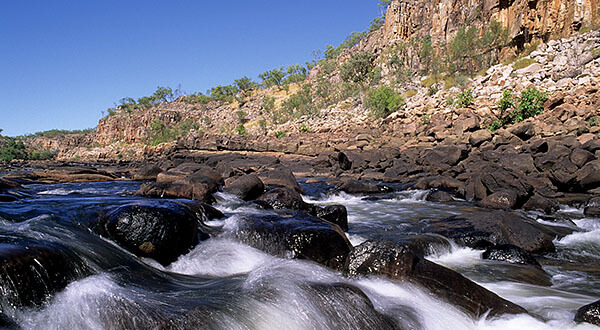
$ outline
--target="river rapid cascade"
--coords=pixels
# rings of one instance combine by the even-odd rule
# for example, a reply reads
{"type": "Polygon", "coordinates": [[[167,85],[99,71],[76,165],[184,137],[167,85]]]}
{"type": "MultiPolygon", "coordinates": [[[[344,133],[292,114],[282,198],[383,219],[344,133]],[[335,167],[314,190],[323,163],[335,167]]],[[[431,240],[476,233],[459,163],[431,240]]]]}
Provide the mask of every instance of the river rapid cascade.
{"type": "MultiPolygon", "coordinates": [[[[222,192],[216,193],[214,207],[224,214],[222,218],[203,217],[197,235],[194,247],[171,261],[135,255],[106,235],[101,235],[94,229],[99,218],[108,217],[119,206],[149,203],[189,203],[183,200],[152,199],[133,195],[140,188],[141,182],[70,183],[60,184],[27,184],[13,190],[16,200],[0,203],[0,258],[3,263],[0,276],[0,328],[19,329],[449,329],[594,329],[592,324],[574,322],[574,315],[580,307],[598,300],[600,290],[600,219],[585,217],[581,208],[562,206],[552,219],[536,212],[522,214],[538,224],[556,229],[554,251],[538,254],[531,264],[484,259],[485,247],[469,247],[452,235],[441,235],[439,220],[473,216],[485,216],[491,212],[461,200],[439,203],[425,201],[429,192],[399,187],[376,196],[352,195],[337,191],[323,182],[301,180],[304,201],[318,206],[343,205],[347,209],[348,229],[345,234],[352,247],[367,241],[401,242],[407,234],[430,235],[423,248],[424,260],[451,269],[505,299],[524,308],[526,312],[514,314],[470,313],[434,293],[435,289],[416,283],[378,275],[349,274],[334,263],[312,261],[277,245],[277,233],[272,234],[274,240],[264,240],[265,232],[257,234],[247,227],[248,218],[270,219],[276,216],[295,217],[222,192]]],[[[144,246],[143,250],[151,254],[155,247],[144,246]]]]}

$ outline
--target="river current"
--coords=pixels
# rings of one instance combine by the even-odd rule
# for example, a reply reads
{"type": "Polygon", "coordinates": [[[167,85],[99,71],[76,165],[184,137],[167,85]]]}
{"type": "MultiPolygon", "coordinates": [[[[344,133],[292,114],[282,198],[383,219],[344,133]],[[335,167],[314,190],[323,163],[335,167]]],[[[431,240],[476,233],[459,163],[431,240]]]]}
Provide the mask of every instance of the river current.
{"type": "MultiPolygon", "coordinates": [[[[403,329],[592,329],[590,325],[572,322],[576,309],[600,298],[600,248],[600,219],[585,218],[579,209],[564,207],[558,212],[566,221],[551,224],[571,227],[576,232],[555,241],[557,252],[539,259],[551,282],[550,286],[532,285],[520,279],[521,266],[481,259],[482,251],[461,247],[449,240],[430,250],[427,259],[453,269],[502,297],[526,308],[532,315],[507,315],[490,319],[474,319],[453,306],[437,299],[424,288],[379,277],[351,279],[312,262],[272,256],[238,241],[227,233],[234,230],[244,214],[274,212],[258,209],[229,195],[218,193],[216,205],[227,217],[207,224],[224,229],[222,234],[201,243],[166,268],[151,259],[141,259],[89,231],[88,226],[106,208],[144,199],[131,194],[141,186],[138,181],[76,184],[26,185],[15,193],[20,194],[19,201],[0,203],[0,241],[26,239],[64,244],[81,259],[91,274],[68,284],[66,288],[48,298],[43,305],[35,307],[15,307],[0,299],[0,310],[24,329],[126,329],[165,328],[218,329],[370,329],[369,314],[345,291],[322,291],[323,285],[351,285],[359,288],[366,294],[376,310],[392,319],[403,329]]],[[[464,201],[446,204],[426,202],[426,191],[405,190],[386,195],[380,200],[366,200],[359,196],[331,192],[325,183],[303,183],[305,201],[322,205],[343,204],[348,208],[349,238],[354,246],[368,239],[381,238],[393,241],[400,233],[426,233],[427,220],[484,211],[464,201]]],[[[546,221],[541,214],[529,213],[535,220],[546,221]]]]}

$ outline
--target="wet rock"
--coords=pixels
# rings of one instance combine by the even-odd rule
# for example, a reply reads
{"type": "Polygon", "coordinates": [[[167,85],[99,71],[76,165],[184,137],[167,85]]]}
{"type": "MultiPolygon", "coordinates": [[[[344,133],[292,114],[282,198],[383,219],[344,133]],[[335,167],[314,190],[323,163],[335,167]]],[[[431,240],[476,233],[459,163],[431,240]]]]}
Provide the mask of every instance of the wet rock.
{"type": "Polygon", "coordinates": [[[21,329],[16,322],[11,319],[7,316],[0,312],[0,328],[3,329],[10,330],[17,329],[21,329]]]}
{"type": "Polygon", "coordinates": [[[459,217],[455,216],[440,220],[434,220],[426,230],[430,233],[436,233],[457,241],[474,248],[486,248],[495,244],[510,244],[521,248],[529,252],[538,253],[551,252],[555,250],[553,241],[556,236],[563,236],[569,233],[557,232],[555,228],[545,226],[521,215],[512,212],[496,210],[488,212],[475,213],[459,217]]]}
{"type": "Polygon", "coordinates": [[[345,267],[347,274],[351,276],[364,275],[382,275],[392,279],[412,282],[423,286],[432,292],[436,296],[449,302],[475,317],[479,317],[489,310],[491,316],[507,313],[513,314],[526,313],[523,308],[499,297],[495,294],[469,280],[458,273],[420,257],[407,246],[385,241],[367,241],[358,246],[353,248],[348,257],[345,267]]]}
{"type": "Polygon", "coordinates": [[[600,186],[600,160],[595,160],[587,163],[581,169],[576,172],[574,176],[574,180],[575,186],[582,190],[587,190],[596,188],[600,186]]]}
{"type": "Polygon", "coordinates": [[[522,207],[522,209],[527,210],[534,210],[541,211],[547,214],[552,214],[559,209],[559,205],[557,201],[553,199],[545,197],[537,193],[530,197],[527,201],[522,207]]]}
{"type": "Polygon", "coordinates": [[[530,253],[526,251],[521,248],[511,245],[507,244],[502,244],[500,245],[496,245],[489,247],[483,252],[482,257],[484,259],[501,261],[516,264],[532,265],[538,267],[542,267],[539,263],[530,253]]]}
{"type": "Polygon", "coordinates": [[[439,190],[436,190],[429,192],[426,198],[427,201],[434,202],[450,202],[454,200],[451,194],[445,191],[439,190]]]}
{"type": "Polygon", "coordinates": [[[21,185],[17,183],[10,180],[5,180],[7,179],[0,178],[0,190],[12,188],[18,187],[21,185]]]}
{"type": "Polygon", "coordinates": [[[302,196],[296,191],[292,189],[283,187],[279,188],[272,189],[260,196],[257,200],[260,201],[265,202],[273,208],[276,209],[304,210],[308,210],[309,205],[303,201],[302,196]]]}
{"type": "Polygon", "coordinates": [[[288,188],[292,189],[301,194],[304,192],[298,183],[297,184],[296,178],[290,169],[286,167],[278,167],[278,168],[260,173],[259,176],[263,183],[268,186],[281,187],[288,188]]]}
{"type": "Polygon", "coordinates": [[[313,206],[310,213],[310,214],[315,216],[321,219],[328,221],[337,225],[344,231],[348,231],[348,223],[347,210],[345,206],[341,205],[330,205],[325,207],[313,206]]]}
{"type": "Polygon", "coordinates": [[[100,218],[93,227],[96,232],[112,240],[129,251],[139,256],[151,258],[166,266],[175,260],[181,255],[186,253],[197,244],[199,239],[198,230],[199,219],[195,213],[188,207],[182,204],[173,202],[162,202],[146,201],[122,206],[110,211],[100,218]]]}
{"type": "Polygon", "coordinates": [[[10,194],[4,194],[0,193],[0,202],[11,202],[16,201],[19,199],[15,196],[10,194]]]}
{"type": "Polygon", "coordinates": [[[255,199],[263,193],[265,188],[263,183],[257,175],[250,174],[239,177],[229,184],[225,185],[224,191],[227,193],[232,194],[246,201],[255,199]]]}
{"type": "Polygon", "coordinates": [[[586,204],[584,210],[584,215],[590,217],[600,217],[600,197],[592,197],[586,204]]]}
{"type": "Polygon", "coordinates": [[[161,168],[154,164],[152,164],[144,166],[137,170],[133,177],[134,180],[139,181],[154,181],[157,179],[157,175],[162,172],[161,168]]]}
{"type": "Polygon", "coordinates": [[[245,243],[251,246],[277,256],[289,256],[290,252],[293,258],[311,260],[335,269],[341,269],[350,250],[351,245],[341,228],[334,224],[322,221],[301,211],[289,216],[271,215],[248,215],[241,222],[238,229],[232,234],[245,243]]]}
{"type": "Polygon", "coordinates": [[[67,248],[55,243],[42,243],[27,239],[11,239],[9,243],[0,243],[0,286],[4,300],[15,306],[30,306],[42,304],[53,294],[63,289],[71,282],[89,275],[91,271],[78,256],[67,248]]]}
{"type": "Polygon", "coordinates": [[[574,319],[574,321],[579,323],[584,322],[600,326],[600,300],[593,303],[584,306],[578,309],[574,319]]]}
{"type": "Polygon", "coordinates": [[[79,166],[62,166],[60,167],[42,170],[24,171],[20,171],[9,173],[4,178],[13,181],[21,180],[32,181],[40,183],[47,183],[51,184],[56,183],[91,182],[98,182],[113,181],[119,179],[119,176],[115,173],[98,169],[93,167],[79,166]]]}
{"type": "Polygon", "coordinates": [[[388,187],[370,183],[363,182],[355,180],[350,180],[345,182],[337,188],[340,192],[341,191],[352,194],[371,194],[384,193],[392,191],[392,189],[388,187]]]}
{"type": "Polygon", "coordinates": [[[479,204],[480,206],[488,208],[497,209],[510,209],[514,208],[517,202],[517,197],[518,197],[516,192],[512,190],[503,190],[494,193],[485,197],[479,204]]]}

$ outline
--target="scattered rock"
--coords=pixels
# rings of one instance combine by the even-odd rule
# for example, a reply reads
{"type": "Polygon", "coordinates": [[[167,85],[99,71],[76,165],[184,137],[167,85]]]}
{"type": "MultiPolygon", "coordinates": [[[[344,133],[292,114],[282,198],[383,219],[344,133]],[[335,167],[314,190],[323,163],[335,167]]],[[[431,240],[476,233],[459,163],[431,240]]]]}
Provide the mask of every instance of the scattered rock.
{"type": "Polygon", "coordinates": [[[590,217],[600,217],[600,197],[592,197],[586,204],[584,210],[584,215],[590,217]]]}
{"type": "Polygon", "coordinates": [[[501,190],[485,197],[479,204],[480,206],[488,208],[497,209],[511,209],[516,206],[517,198],[518,197],[516,192],[512,190],[501,190]]]}
{"type": "Polygon", "coordinates": [[[154,164],[150,164],[145,166],[138,169],[136,173],[134,174],[133,179],[137,181],[156,181],[157,177],[158,174],[162,172],[161,168],[154,164]]]}
{"type": "Polygon", "coordinates": [[[263,183],[268,186],[281,187],[292,189],[301,194],[304,192],[298,183],[297,184],[296,178],[290,169],[286,167],[278,167],[278,168],[260,173],[259,176],[263,183]]]}
{"type": "Polygon", "coordinates": [[[348,223],[347,210],[345,206],[341,205],[331,205],[323,207],[315,206],[311,210],[310,214],[315,216],[321,219],[328,221],[337,225],[344,231],[348,231],[348,223]]]}
{"type": "Polygon", "coordinates": [[[378,185],[372,183],[368,183],[355,180],[350,180],[345,182],[337,188],[340,192],[341,191],[352,194],[371,194],[384,193],[392,191],[389,187],[378,185]]]}
{"type": "Polygon", "coordinates": [[[260,201],[265,202],[273,208],[276,209],[304,210],[308,210],[309,205],[303,201],[302,196],[298,192],[294,190],[289,188],[282,187],[270,190],[262,195],[256,200],[260,201]]]}

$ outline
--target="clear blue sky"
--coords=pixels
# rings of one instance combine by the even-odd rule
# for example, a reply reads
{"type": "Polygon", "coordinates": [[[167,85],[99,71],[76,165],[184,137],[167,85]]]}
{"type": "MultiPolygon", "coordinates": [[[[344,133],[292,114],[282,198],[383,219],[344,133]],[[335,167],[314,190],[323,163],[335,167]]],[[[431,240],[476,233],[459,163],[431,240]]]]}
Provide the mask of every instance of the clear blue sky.
{"type": "Polygon", "coordinates": [[[51,129],[79,129],[95,127],[102,112],[123,97],[138,97],[152,94],[157,86],[181,87],[188,92],[204,91],[219,84],[228,84],[245,74],[258,81],[258,74],[272,68],[311,60],[313,51],[330,44],[336,45],[352,32],[365,30],[373,18],[380,15],[376,0],[243,1],[123,0],[8,0],[0,2],[0,127],[3,135],[13,136],[51,129]]]}

